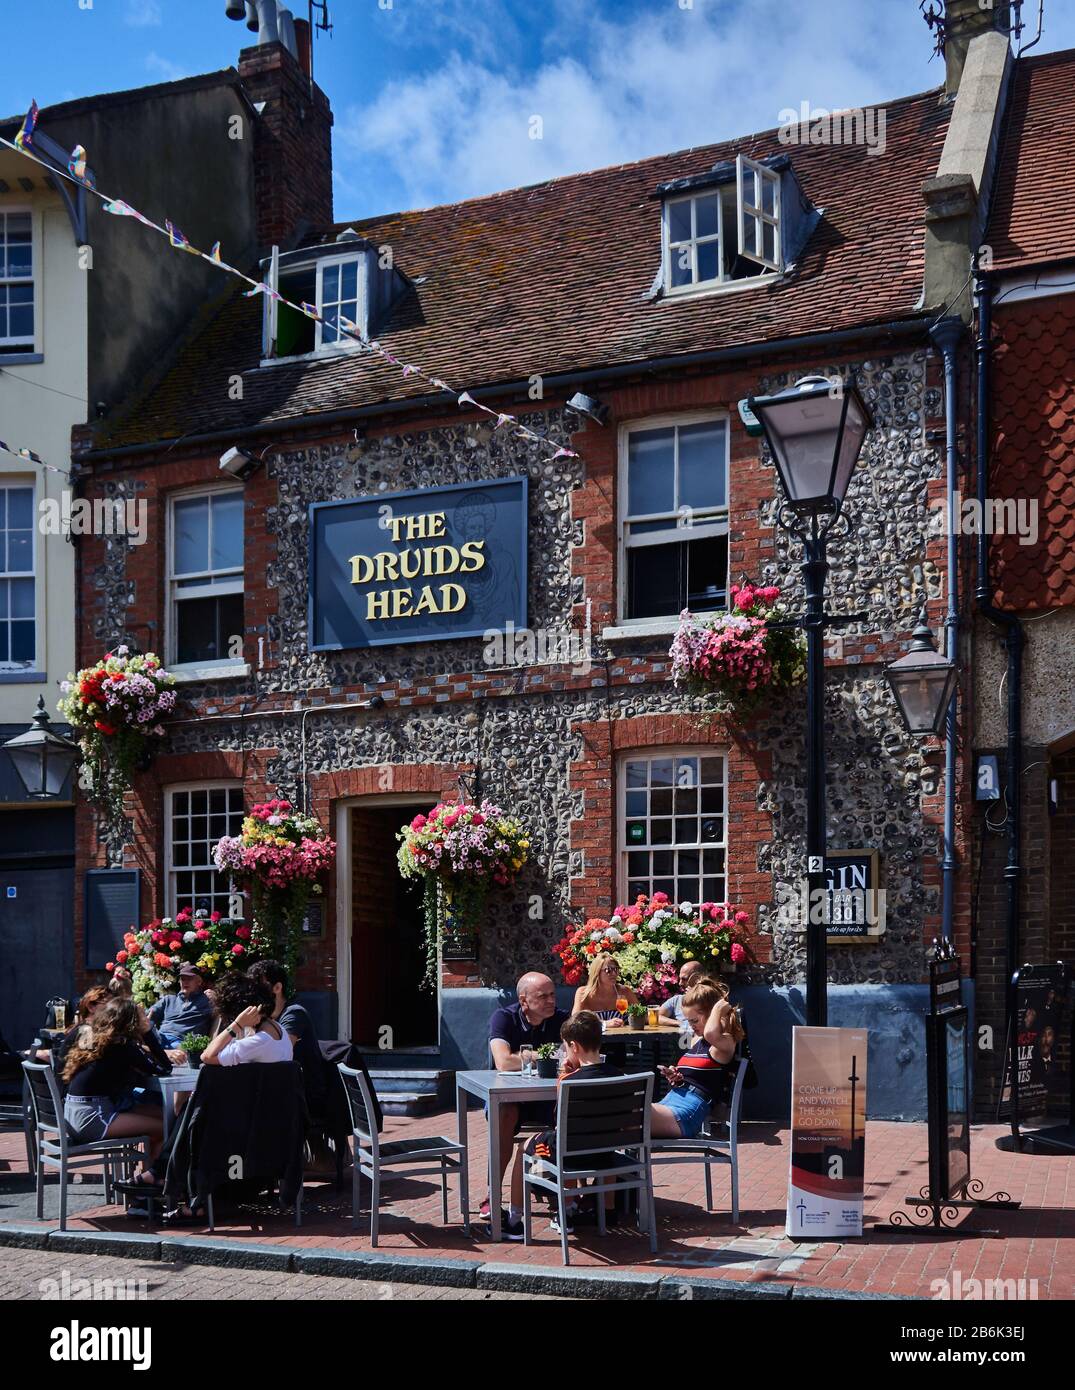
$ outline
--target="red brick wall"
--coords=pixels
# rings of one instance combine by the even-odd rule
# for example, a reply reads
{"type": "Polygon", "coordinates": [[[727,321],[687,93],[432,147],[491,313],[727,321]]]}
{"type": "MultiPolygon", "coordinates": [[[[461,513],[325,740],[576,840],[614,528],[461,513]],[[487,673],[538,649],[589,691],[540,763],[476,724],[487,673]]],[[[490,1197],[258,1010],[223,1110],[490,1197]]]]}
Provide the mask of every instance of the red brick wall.
{"type": "Polygon", "coordinates": [[[252,102],[267,104],[255,124],[255,189],[258,243],[264,253],[275,243],[285,249],[294,245],[298,228],[322,229],[333,221],[331,135],[333,120],[327,99],[318,87],[312,89],[298,62],[279,44],[246,48],[240,55],[239,72],[252,102]]]}

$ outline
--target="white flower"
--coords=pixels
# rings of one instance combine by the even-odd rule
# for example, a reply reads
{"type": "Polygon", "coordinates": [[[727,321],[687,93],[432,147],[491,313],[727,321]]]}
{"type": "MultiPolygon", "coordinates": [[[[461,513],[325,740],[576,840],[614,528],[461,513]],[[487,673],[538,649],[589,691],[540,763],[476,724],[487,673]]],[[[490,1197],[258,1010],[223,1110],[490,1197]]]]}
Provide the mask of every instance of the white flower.
{"type": "Polygon", "coordinates": [[[680,904],[680,911],[687,915],[691,914],[693,910],[693,905],[689,902],[684,902],[680,904]]]}
{"type": "Polygon", "coordinates": [[[665,914],[660,909],[652,914],[650,921],[650,925],[655,926],[660,924],[664,919],[665,914]]]}
{"type": "Polygon", "coordinates": [[[173,925],[172,924],[173,919],[167,916],[161,919],[161,923],[162,927],[173,925]]]}
{"type": "Polygon", "coordinates": [[[593,942],[599,942],[603,937],[603,932],[600,930],[595,930],[590,933],[590,940],[593,942]]]}
{"type": "Polygon", "coordinates": [[[189,931],[183,934],[183,939],[184,943],[189,944],[197,939],[195,931],[189,931]]]}
{"type": "Polygon", "coordinates": [[[661,960],[663,964],[672,964],[675,960],[675,951],[661,950],[661,960]]]}
{"type": "Polygon", "coordinates": [[[698,937],[700,934],[699,927],[692,926],[685,929],[685,934],[692,937],[698,937]]]}
{"type": "Polygon", "coordinates": [[[618,915],[614,915],[610,920],[610,926],[618,927],[622,925],[622,919],[618,915]]]}
{"type": "Polygon", "coordinates": [[[607,938],[617,942],[622,941],[623,937],[621,932],[615,927],[610,925],[605,934],[607,938]]]}

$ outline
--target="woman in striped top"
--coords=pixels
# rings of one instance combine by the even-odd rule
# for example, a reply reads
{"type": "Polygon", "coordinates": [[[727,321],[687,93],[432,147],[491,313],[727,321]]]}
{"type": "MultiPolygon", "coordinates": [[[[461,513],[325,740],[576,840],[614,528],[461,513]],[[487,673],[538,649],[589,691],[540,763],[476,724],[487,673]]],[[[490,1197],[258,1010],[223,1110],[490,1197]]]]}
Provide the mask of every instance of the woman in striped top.
{"type": "Polygon", "coordinates": [[[694,1138],[699,1134],[714,1102],[723,1097],[736,1047],[745,1034],[727,997],[727,988],[723,983],[704,977],[692,985],[683,998],[683,1013],[695,1039],[675,1067],[662,1067],[661,1071],[672,1088],[651,1110],[651,1131],[654,1138],[694,1138]]]}
{"type": "Polygon", "coordinates": [[[638,997],[632,989],[620,982],[620,967],[610,954],[599,953],[590,963],[587,983],[577,989],[571,1015],[576,1015],[583,1011],[593,1012],[611,1027],[622,1026],[623,1019],[616,1006],[619,1000],[625,1000],[627,1005],[638,1003],[638,997]]]}

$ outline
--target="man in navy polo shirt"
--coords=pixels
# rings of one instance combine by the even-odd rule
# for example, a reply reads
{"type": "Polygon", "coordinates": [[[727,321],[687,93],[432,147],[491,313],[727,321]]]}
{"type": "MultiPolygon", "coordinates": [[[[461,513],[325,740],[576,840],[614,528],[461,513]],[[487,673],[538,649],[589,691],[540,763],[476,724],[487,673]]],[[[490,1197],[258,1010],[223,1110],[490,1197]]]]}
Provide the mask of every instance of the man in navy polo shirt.
{"type": "MultiPolygon", "coordinates": [[[[517,1003],[497,1009],[491,1018],[489,1031],[490,1047],[495,1068],[499,1071],[519,1071],[521,1067],[520,1049],[524,1046],[536,1047],[545,1043],[560,1044],[560,1028],[569,1015],[568,1011],[556,1008],[555,986],[550,978],[536,971],[522,975],[517,984],[517,1003]]],[[[538,1102],[520,1105],[508,1104],[500,1106],[500,1166],[495,1197],[499,1201],[505,1172],[520,1122],[551,1125],[555,1110],[554,1102],[538,1102]]],[[[521,1210],[513,1204],[503,1227],[506,1238],[514,1240],[522,1240],[521,1210]]],[[[482,1205],[485,1210],[495,1195],[490,1194],[489,1202],[482,1205]]],[[[515,1160],[521,1163],[521,1152],[515,1160]]]]}

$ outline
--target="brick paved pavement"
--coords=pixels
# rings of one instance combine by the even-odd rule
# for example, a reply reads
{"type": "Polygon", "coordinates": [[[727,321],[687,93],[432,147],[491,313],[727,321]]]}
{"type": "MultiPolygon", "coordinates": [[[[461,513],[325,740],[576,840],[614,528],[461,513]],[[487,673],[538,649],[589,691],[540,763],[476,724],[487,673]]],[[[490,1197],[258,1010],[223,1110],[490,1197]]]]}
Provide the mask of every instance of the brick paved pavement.
{"type": "MultiPolygon", "coordinates": [[[[1019,1212],[970,1212],[956,1237],[923,1231],[897,1235],[868,1233],[860,1240],[797,1245],[783,1237],[788,1160],[787,1131],[757,1123],[745,1125],[741,1157],[741,1224],[733,1228],[727,1214],[727,1170],[714,1169],[715,1214],[705,1214],[700,1166],[661,1167],[655,1170],[660,1252],[651,1258],[646,1238],[631,1228],[600,1237],[594,1229],[580,1230],[572,1240],[572,1267],[675,1273],[929,1297],[931,1282],[959,1272],[963,1280],[992,1278],[1036,1280],[1038,1298],[1075,1298],[1075,1159],[1062,1155],[999,1152],[995,1141],[1007,1132],[1003,1126],[974,1126],[971,1170],[989,1193],[1002,1188],[1024,1204],[1019,1212]]],[[[559,1244],[544,1218],[535,1222],[536,1245],[493,1244],[477,1235],[468,1239],[460,1229],[454,1181],[450,1190],[450,1226],[441,1225],[439,1188],[432,1178],[390,1178],[386,1184],[379,1249],[388,1253],[560,1268],[559,1244]]],[[[327,1183],[308,1186],[301,1230],[287,1218],[258,1209],[219,1212],[216,1235],[289,1246],[369,1251],[368,1224],[350,1222],[350,1192],[336,1194],[327,1183]]],[[[925,1125],[870,1121],[866,1146],[868,1219],[885,1220],[928,1181],[925,1125]]],[[[0,1222],[33,1222],[34,1212],[20,1134],[0,1134],[0,1222]]],[[[71,1186],[70,1229],[147,1232],[156,1228],[100,1206],[100,1189],[71,1186]]],[[[472,1207],[484,1193],[485,1129],[481,1111],[470,1112],[472,1207]]],[[[415,1120],[388,1118],[385,1138],[453,1131],[454,1117],[444,1114],[415,1120]]],[[[55,1225],[58,1195],[53,1187],[47,1195],[47,1224],[55,1225]]],[[[174,1233],[194,1236],[197,1227],[174,1233]]]]}

